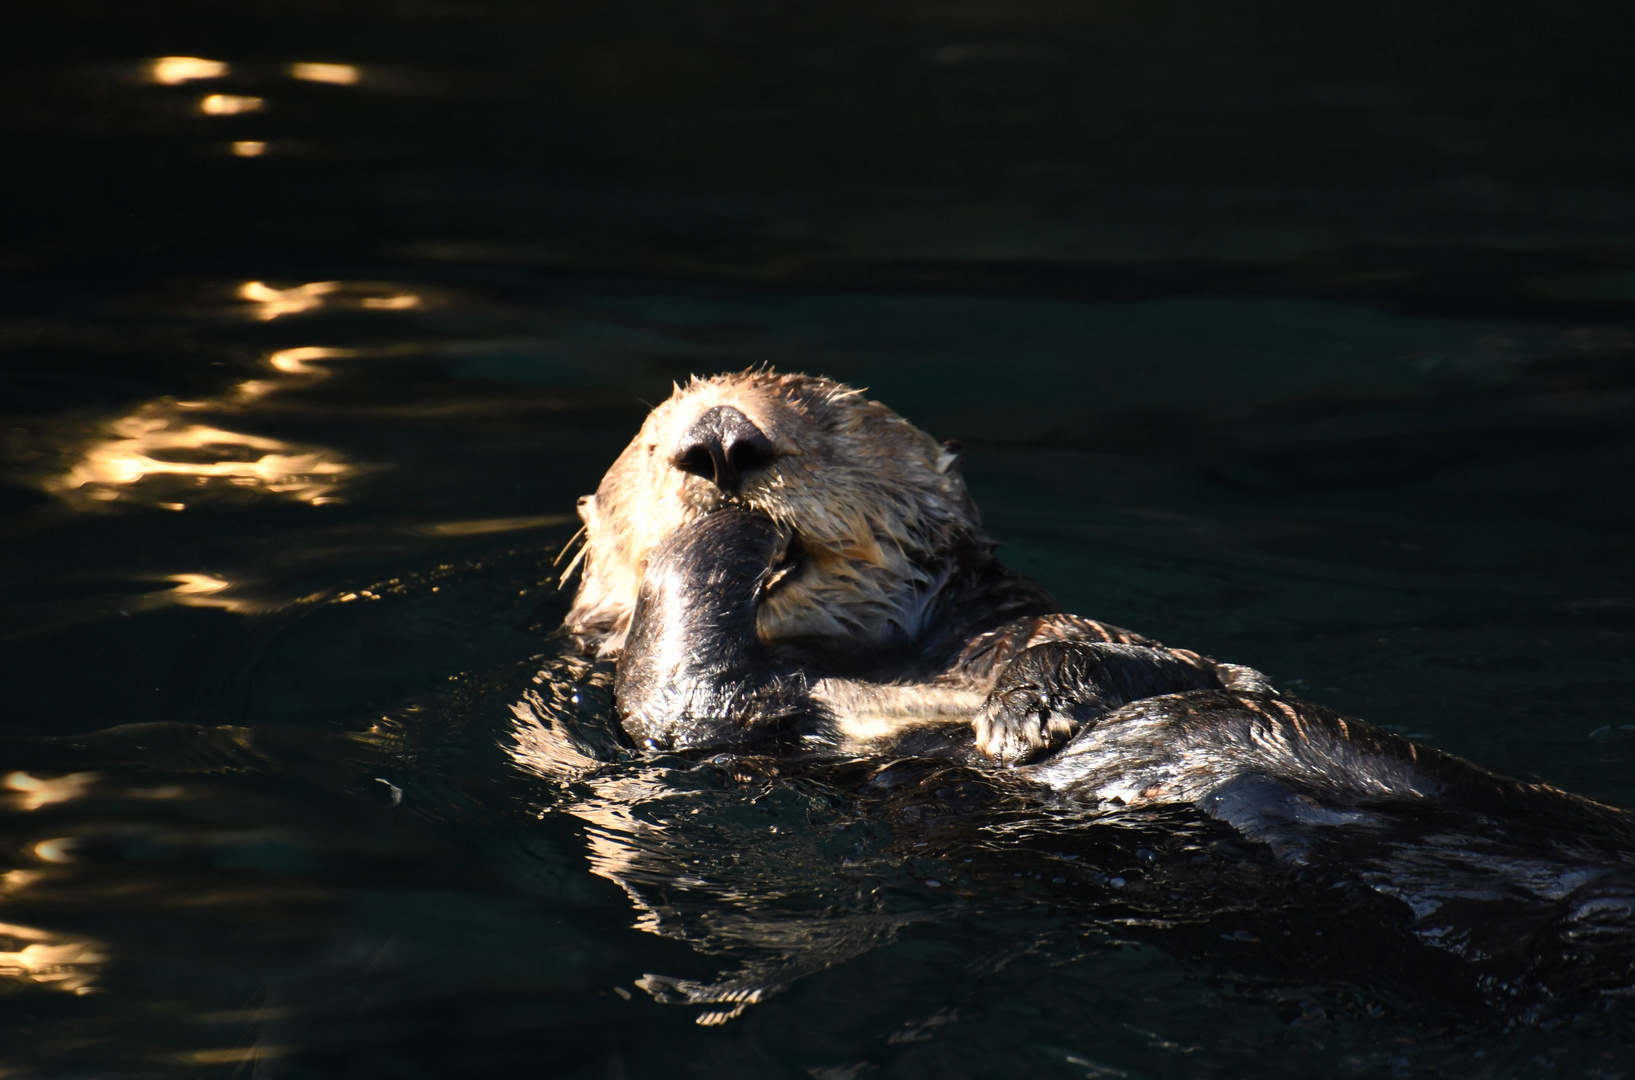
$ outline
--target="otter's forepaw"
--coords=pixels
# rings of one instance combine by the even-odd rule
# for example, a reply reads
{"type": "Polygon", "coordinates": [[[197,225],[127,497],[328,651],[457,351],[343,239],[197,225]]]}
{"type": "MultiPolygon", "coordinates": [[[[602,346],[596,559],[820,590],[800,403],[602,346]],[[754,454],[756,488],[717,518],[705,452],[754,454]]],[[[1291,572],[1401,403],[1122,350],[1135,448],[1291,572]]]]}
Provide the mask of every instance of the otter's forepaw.
{"type": "Polygon", "coordinates": [[[1075,642],[1049,642],[1026,649],[1005,666],[974,721],[976,748],[1002,764],[1018,766],[1064,744],[1083,727],[1084,718],[1101,710],[1101,687],[1094,676],[1099,668],[1100,652],[1109,647],[1075,642]]]}
{"type": "Polygon", "coordinates": [[[1021,764],[1057,748],[1107,712],[1133,701],[1165,694],[1221,688],[1222,683],[1214,665],[1192,654],[1155,647],[1107,642],[1051,641],[1028,648],[1006,665],[974,722],[977,748],[1006,765],[1021,764]]]}
{"type": "Polygon", "coordinates": [[[1000,687],[990,694],[975,719],[975,741],[979,751],[1005,765],[1023,764],[1067,742],[1083,726],[1052,700],[1052,696],[1043,687],[1023,685],[1007,689],[1000,687]]]}
{"type": "Polygon", "coordinates": [[[1140,679],[1155,661],[1175,663],[1146,647],[1068,640],[1053,640],[1026,649],[1005,666],[976,717],[976,748],[1003,765],[1023,765],[1067,743],[1091,720],[1128,699],[1122,694],[1109,694],[1109,686],[1121,686],[1133,672],[1140,679]]]}

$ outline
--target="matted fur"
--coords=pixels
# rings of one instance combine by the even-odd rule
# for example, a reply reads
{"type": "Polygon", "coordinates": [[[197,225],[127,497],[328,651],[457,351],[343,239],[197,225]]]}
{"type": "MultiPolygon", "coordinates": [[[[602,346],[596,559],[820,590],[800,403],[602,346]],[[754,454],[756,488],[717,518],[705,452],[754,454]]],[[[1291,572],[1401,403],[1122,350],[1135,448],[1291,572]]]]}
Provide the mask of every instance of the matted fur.
{"type": "Polygon", "coordinates": [[[963,553],[992,550],[957,468],[959,454],[860,392],[829,379],[756,370],[689,381],[650,413],[637,436],[613,464],[594,495],[579,500],[585,528],[582,581],[565,624],[585,648],[614,656],[622,649],[648,555],[667,535],[730,501],[760,512],[790,530],[803,555],[802,565],[767,598],[758,615],[758,633],[764,641],[820,638],[848,650],[906,642],[919,635],[927,608],[963,553]],[[773,461],[746,474],[738,494],[726,495],[710,481],[682,470],[671,461],[676,445],[701,413],[716,406],[736,407],[766,435],[774,447],[773,461]]]}

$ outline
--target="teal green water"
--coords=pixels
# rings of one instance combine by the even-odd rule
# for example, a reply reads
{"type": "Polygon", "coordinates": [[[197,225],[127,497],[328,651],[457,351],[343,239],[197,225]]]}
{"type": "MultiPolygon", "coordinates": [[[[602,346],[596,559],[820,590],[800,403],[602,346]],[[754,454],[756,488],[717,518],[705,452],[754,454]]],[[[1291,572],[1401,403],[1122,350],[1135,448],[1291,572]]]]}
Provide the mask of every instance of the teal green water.
{"type": "Polygon", "coordinates": [[[801,9],[416,3],[347,5],[17,4],[3,17],[4,176],[16,222],[0,242],[0,786],[0,1076],[526,1077],[988,1077],[1629,1076],[1632,1047],[1570,1026],[1466,1023],[1361,946],[1290,960],[1259,939],[1302,908],[1256,854],[1182,817],[1127,836],[1073,822],[960,777],[778,772],[766,764],[625,760],[598,768],[538,741],[540,716],[608,733],[606,693],[574,683],[549,634],[567,606],[551,563],[574,529],[573,509],[675,378],[765,363],[851,381],[966,453],[967,480],[1008,563],[1043,580],[1070,609],[1266,671],[1305,696],[1495,768],[1635,807],[1635,155],[1622,13],[1504,8],[1477,22],[1447,5],[1378,12],[1026,5],[801,9]],[[1110,881],[1140,882],[1157,857],[1198,858],[1263,908],[1161,927],[1110,881]]]}

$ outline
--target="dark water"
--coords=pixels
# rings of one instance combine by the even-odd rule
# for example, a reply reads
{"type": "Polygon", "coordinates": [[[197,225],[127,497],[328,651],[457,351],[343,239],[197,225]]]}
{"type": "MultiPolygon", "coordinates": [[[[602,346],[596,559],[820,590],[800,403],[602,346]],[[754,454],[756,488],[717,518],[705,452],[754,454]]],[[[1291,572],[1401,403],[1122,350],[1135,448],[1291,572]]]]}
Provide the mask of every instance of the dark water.
{"type": "Polygon", "coordinates": [[[194,3],[11,0],[0,13],[1,271],[0,701],[0,1076],[649,1076],[1631,1076],[1635,1048],[1568,1015],[1519,1024],[1470,1009],[1400,942],[1386,908],[1357,916],[1351,942],[1303,937],[1302,912],[1330,902],[1280,877],[1260,852],[1183,814],[1122,831],[1065,819],[977,775],[619,757],[598,675],[565,662],[548,634],[566,607],[552,568],[574,508],[674,377],[768,362],[863,384],[924,428],[967,444],[967,479],[1008,562],[1044,580],[1070,609],[1263,669],[1308,697],[1497,768],[1635,807],[1635,22],[1617,5],[832,4],[194,3]],[[1190,927],[1152,914],[1163,888],[1212,914],[1190,927]]]}

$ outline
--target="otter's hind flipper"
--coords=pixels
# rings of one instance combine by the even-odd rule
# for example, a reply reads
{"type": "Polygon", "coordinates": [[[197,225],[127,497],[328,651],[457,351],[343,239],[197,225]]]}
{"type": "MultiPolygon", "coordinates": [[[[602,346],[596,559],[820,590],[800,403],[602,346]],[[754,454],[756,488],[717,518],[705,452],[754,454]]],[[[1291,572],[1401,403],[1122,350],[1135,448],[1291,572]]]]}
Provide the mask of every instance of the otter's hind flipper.
{"type": "Polygon", "coordinates": [[[1028,648],[1006,664],[975,720],[976,746],[980,751],[1005,764],[1021,764],[1063,744],[1097,718],[1134,701],[1170,694],[1227,687],[1217,666],[1195,654],[1143,645],[1079,641],[1051,641],[1028,648]]]}

